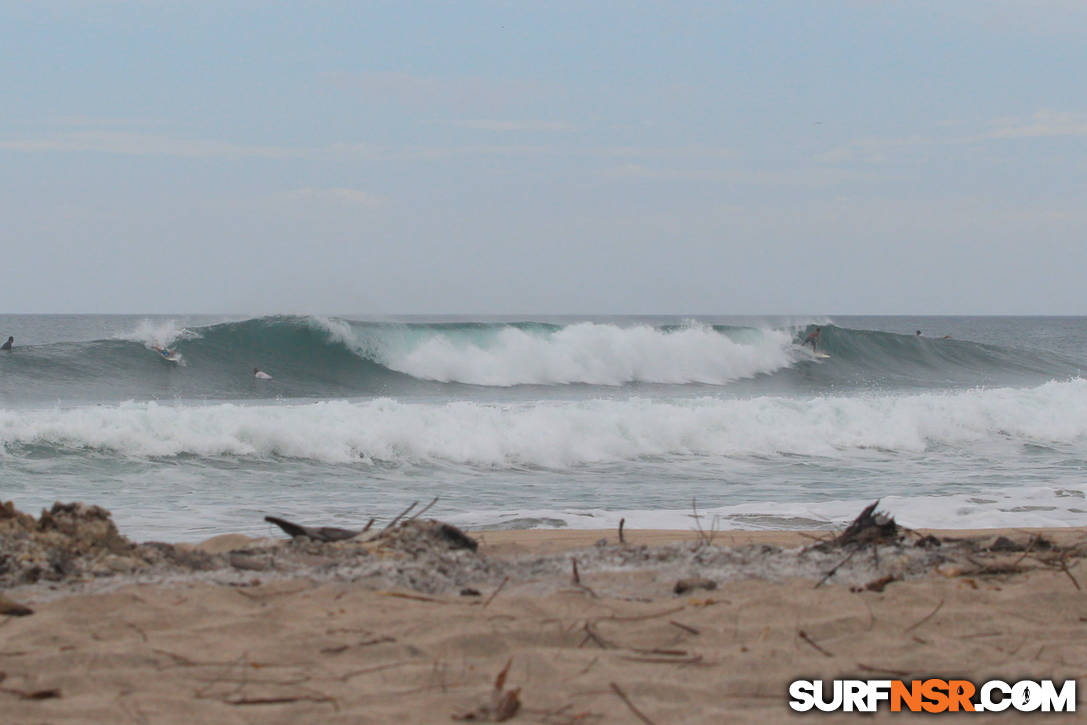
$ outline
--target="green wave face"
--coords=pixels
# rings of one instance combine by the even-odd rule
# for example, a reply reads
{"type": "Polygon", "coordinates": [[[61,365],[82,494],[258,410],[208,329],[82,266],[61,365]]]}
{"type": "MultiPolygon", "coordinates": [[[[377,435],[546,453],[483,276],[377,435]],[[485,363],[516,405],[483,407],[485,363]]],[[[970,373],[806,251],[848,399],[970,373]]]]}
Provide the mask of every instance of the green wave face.
{"type": "Polygon", "coordinates": [[[15,354],[0,355],[0,405],[160,399],[207,400],[298,398],[518,396],[518,389],[537,395],[561,395],[564,388],[601,387],[603,395],[626,389],[649,395],[657,385],[689,390],[691,394],[772,395],[784,392],[817,395],[835,391],[917,389],[1033,383],[1078,375],[1078,362],[1057,355],[951,339],[938,339],[822,325],[820,348],[832,357],[816,361],[800,343],[810,330],[700,325],[695,322],[680,325],[511,322],[388,323],[299,316],[272,316],[191,328],[141,329],[122,338],[21,347],[15,354]],[[176,350],[180,362],[165,361],[152,347],[163,346],[176,350]],[[270,373],[272,381],[254,380],[254,367],[270,373]]]}

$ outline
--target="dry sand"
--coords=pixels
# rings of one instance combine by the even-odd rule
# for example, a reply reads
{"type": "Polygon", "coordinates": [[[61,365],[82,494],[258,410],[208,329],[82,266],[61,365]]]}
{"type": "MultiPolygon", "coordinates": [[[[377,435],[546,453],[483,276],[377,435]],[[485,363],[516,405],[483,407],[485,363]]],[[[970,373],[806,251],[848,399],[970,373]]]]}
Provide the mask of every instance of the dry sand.
{"type": "MultiPolygon", "coordinates": [[[[510,723],[668,723],[777,722],[806,717],[821,722],[855,721],[860,715],[796,714],[787,708],[787,683],[798,678],[922,679],[937,676],[971,679],[1076,679],[1083,711],[1087,664],[1087,568],[1081,565],[1087,529],[955,532],[971,539],[917,547],[921,534],[899,534],[890,541],[810,548],[828,533],[722,532],[708,545],[693,532],[629,531],[620,545],[614,531],[511,531],[475,533],[479,549],[450,548],[431,523],[413,521],[376,540],[328,543],[219,537],[198,547],[120,548],[80,554],[91,563],[62,562],[63,575],[37,572],[38,582],[15,584],[10,554],[5,596],[35,610],[29,616],[0,616],[0,723],[449,723],[457,715],[503,712],[492,692],[496,677],[510,663],[501,691],[520,707],[510,723]],[[678,578],[708,578],[717,588],[674,594],[678,578]]],[[[942,715],[976,722],[1013,722],[1027,715],[942,715]]],[[[911,721],[914,716],[883,711],[875,720],[911,721]]],[[[1045,722],[1071,722],[1076,716],[1046,715],[1045,722]]]]}

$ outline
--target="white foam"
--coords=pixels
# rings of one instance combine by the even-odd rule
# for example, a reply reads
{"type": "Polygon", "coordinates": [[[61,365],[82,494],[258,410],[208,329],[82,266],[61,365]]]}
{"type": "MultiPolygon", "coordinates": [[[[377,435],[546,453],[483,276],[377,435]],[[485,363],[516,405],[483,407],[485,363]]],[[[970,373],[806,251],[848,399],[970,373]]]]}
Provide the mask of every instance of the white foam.
{"type": "Polygon", "coordinates": [[[474,402],[404,403],[389,399],[272,405],[162,405],[155,402],[49,410],[0,410],[0,445],[36,444],[108,450],[129,456],[284,456],[333,463],[374,460],[396,463],[457,463],[490,469],[529,466],[563,469],[581,465],[658,458],[678,461],[744,457],[817,456],[847,464],[876,450],[893,454],[915,454],[941,447],[993,449],[996,455],[1017,455],[1024,443],[1081,447],[1087,442],[1087,380],[1048,383],[1033,389],[994,389],[898,396],[724,399],[708,397],[676,402],[640,399],[487,404],[474,402]]]}
{"type": "MultiPolygon", "coordinates": [[[[776,501],[752,502],[714,507],[698,506],[699,524],[705,531],[788,529],[826,529],[845,526],[876,498],[880,499],[880,509],[893,515],[898,523],[911,528],[960,529],[1084,526],[1087,520],[1084,510],[1087,488],[1085,483],[1077,486],[987,488],[984,499],[966,494],[926,495],[882,495],[825,501],[776,501]]],[[[512,521],[543,521],[538,527],[551,528],[556,521],[569,528],[615,530],[620,520],[625,519],[625,528],[692,530],[696,528],[691,509],[626,509],[616,506],[608,509],[588,509],[478,510],[444,517],[451,523],[478,528],[502,527],[512,521]]]]}
{"type": "Polygon", "coordinates": [[[789,333],[778,330],[751,331],[746,342],[738,342],[708,326],[692,323],[671,331],[644,325],[631,327],[585,322],[550,331],[503,327],[483,339],[439,332],[409,344],[387,345],[381,351],[383,365],[421,379],[492,386],[579,383],[616,386],[631,382],[720,384],[788,367],[799,358],[789,333]]]}

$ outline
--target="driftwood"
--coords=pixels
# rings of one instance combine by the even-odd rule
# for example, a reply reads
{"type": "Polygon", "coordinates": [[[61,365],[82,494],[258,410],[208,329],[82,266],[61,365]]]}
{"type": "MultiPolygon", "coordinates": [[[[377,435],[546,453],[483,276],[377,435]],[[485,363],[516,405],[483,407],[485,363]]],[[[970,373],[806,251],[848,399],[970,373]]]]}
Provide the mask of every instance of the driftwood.
{"type": "Polygon", "coordinates": [[[879,499],[865,508],[841,534],[829,543],[832,547],[840,547],[852,544],[864,545],[896,542],[899,536],[898,527],[892,516],[882,513],[875,513],[879,499]]]}
{"type": "Polygon", "coordinates": [[[20,604],[0,595],[0,615],[13,616],[27,616],[33,614],[33,610],[25,605],[20,604]]]}
{"type": "Polygon", "coordinates": [[[478,549],[478,542],[453,525],[440,522],[438,522],[438,527],[436,532],[440,538],[444,540],[449,544],[450,548],[457,549],[465,548],[474,551],[478,549]]]}
{"type": "Polygon", "coordinates": [[[309,527],[293,523],[274,516],[264,516],[265,521],[276,525],[293,538],[303,537],[322,542],[331,542],[349,539],[363,533],[366,529],[354,530],[332,527],[309,527]]]}
{"type": "Polygon", "coordinates": [[[716,582],[712,580],[704,578],[690,578],[678,580],[673,587],[673,592],[677,595],[681,595],[699,589],[714,590],[717,586],[716,582]]]}

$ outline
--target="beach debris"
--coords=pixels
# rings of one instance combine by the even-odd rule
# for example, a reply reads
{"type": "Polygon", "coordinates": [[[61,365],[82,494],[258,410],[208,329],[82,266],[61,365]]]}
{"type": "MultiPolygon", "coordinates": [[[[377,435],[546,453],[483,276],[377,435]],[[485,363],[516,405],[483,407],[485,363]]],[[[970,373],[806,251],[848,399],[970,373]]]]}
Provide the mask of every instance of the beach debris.
{"type": "Polygon", "coordinates": [[[353,530],[336,527],[309,527],[298,524],[273,516],[265,516],[263,520],[276,525],[293,538],[303,537],[322,542],[329,542],[347,540],[355,537],[366,531],[366,529],[353,530]]]}
{"type": "Polygon", "coordinates": [[[692,514],[687,515],[694,520],[696,526],[697,546],[711,546],[716,535],[719,531],[720,525],[720,515],[714,515],[709,530],[704,529],[700,521],[704,516],[697,511],[696,499],[692,496],[692,514]]]}
{"type": "Polygon", "coordinates": [[[473,588],[467,587],[460,590],[459,595],[461,596],[480,597],[482,593],[478,590],[473,588]]]}
{"type": "Polygon", "coordinates": [[[440,497],[436,495],[426,506],[412,515],[409,520],[420,518],[427,511],[436,504],[440,497]]]}
{"type": "Polygon", "coordinates": [[[908,633],[916,629],[936,615],[944,605],[946,599],[942,598],[941,599],[934,609],[928,614],[907,628],[903,630],[903,633],[908,633]]]}
{"type": "Polygon", "coordinates": [[[636,707],[624,691],[614,681],[609,684],[611,689],[624,703],[628,708],[639,720],[647,725],[655,725],[653,721],[636,707]]]}
{"type": "Polygon", "coordinates": [[[497,588],[487,599],[482,606],[485,609],[503,589],[509,581],[509,576],[506,576],[502,581],[497,588]]]}
{"type": "Polygon", "coordinates": [[[377,591],[378,595],[418,601],[442,604],[449,604],[447,600],[437,598],[413,593],[394,591],[377,591]]]}
{"type": "MultiPolygon", "coordinates": [[[[417,514],[401,522],[404,516],[416,506],[417,501],[403,511],[379,532],[365,542],[373,542],[408,553],[418,554],[435,549],[462,549],[477,550],[478,542],[455,526],[432,519],[421,520],[417,517],[437,502],[437,497],[417,514]]],[[[306,526],[273,516],[264,516],[265,521],[275,524],[295,540],[306,539],[321,543],[341,542],[356,539],[371,528],[374,518],[361,529],[349,529],[328,526],[314,527],[306,526]]]]}
{"type": "Polygon", "coordinates": [[[85,574],[128,572],[140,567],[142,562],[132,560],[137,546],[118,533],[108,511],[100,507],[78,503],[55,503],[50,510],[43,510],[39,520],[19,512],[10,501],[0,505],[0,585],[28,584],[41,580],[56,581],[85,574]]]}
{"type": "Polygon", "coordinates": [[[624,533],[625,518],[621,518],[618,527],[618,538],[620,544],[625,544],[624,533]]]}
{"type": "Polygon", "coordinates": [[[817,651],[827,657],[833,657],[834,655],[820,645],[808,634],[803,630],[797,630],[797,634],[799,638],[808,644],[817,651]]]}
{"type": "Polygon", "coordinates": [[[703,578],[688,578],[676,581],[673,590],[674,594],[681,595],[691,592],[697,589],[713,590],[717,588],[717,584],[714,580],[703,578]]]}
{"type": "Polygon", "coordinates": [[[456,526],[432,519],[424,520],[408,519],[395,528],[384,530],[371,539],[384,546],[391,547],[407,553],[420,554],[427,551],[440,550],[456,550],[465,549],[473,551],[478,550],[478,542],[456,526]]]}
{"type": "Polygon", "coordinates": [[[12,502],[0,503],[0,589],[40,582],[87,582],[100,578],[141,574],[172,575],[211,572],[228,584],[236,584],[252,572],[330,572],[347,569],[351,578],[381,577],[381,585],[404,586],[427,594],[489,581],[496,583],[504,576],[500,565],[480,556],[464,557],[464,553],[478,550],[478,541],[455,526],[431,519],[412,518],[367,539],[360,530],[305,526],[278,518],[275,523],[289,533],[297,533],[289,543],[241,537],[228,548],[216,551],[193,545],[157,542],[135,543],[119,534],[107,509],[81,503],[58,503],[37,518],[19,511],[12,502]]]}
{"type": "Polygon", "coordinates": [[[922,536],[915,542],[914,546],[918,548],[928,549],[937,548],[943,545],[942,544],[941,540],[937,537],[930,534],[922,536]]]}
{"type": "Polygon", "coordinates": [[[1029,542],[1025,544],[1015,541],[1006,536],[1001,535],[997,537],[985,547],[989,552],[1002,553],[1013,553],[1033,551],[1033,550],[1044,551],[1053,550],[1054,544],[1044,537],[1040,535],[1032,536],[1029,542]]]}
{"type": "Polygon", "coordinates": [[[16,695],[21,699],[28,700],[42,700],[59,698],[62,696],[60,688],[52,688],[28,691],[11,688],[0,687],[0,693],[16,695]]]}
{"type": "Polygon", "coordinates": [[[864,508],[861,512],[840,535],[828,543],[831,547],[842,547],[853,544],[865,545],[872,544],[888,544],[897,543],[899,536],[898,526],[890,514],[874,512],[880,501],[876,501],[864,508]]]}
{"type": "Polygon", "coordinates": [[[1026,548],[1005,536],[999,536],[988,546],[988,550],[992,552],[1020,552],[1026,548]]]}
{"type": "Polygon", "coordinates": [[[869,582],[862,587],[852,587],[851,591],[856,592],[869,591],[878,592],[882,592],[889,583],[900,580],[894,575],[885,575],[869,582]]]}
{"type": "Polygon", "coordinates": [[[693,635],[697,636],[701,634],[701,631],[696,628],[689,625],[684,624],[675,620],[669,620],[669,623],[674,626],[693,635]]]}
{"type": "Polygon", "coordinates": [[[26,606],[20,604],[0,595],[0,615],[13,616],[27,616],[33,614],[33,610],[26,606]]]}
{"type": "Polygon", "coordinates": [[[519,712],[521,705],[519,697],[521,688],[505,689],[505,681],[512,663],[511,657],[503,669],[499,672],[495,679],[493,688],[487,700],[471,711],[452,715],[452,719],[460,721],[493,722],[502,722],[512,718],[519,712]]]}
{"type": "Polygon", "coordinates": [[[818,588],[837,572],[838,570],[852,559],[859,549],[853,549],[848,555],[831,569],[825,573],[823,577],[815,584],[813,588],[818,588]]]}
{"type": "Polygon", "coordinates": [[[583,629],[585,636],[577,646],[579,648],[584,647],[586,643],[591,642],[595,643],[600,649],[614,649],[618,646],[603,637],[595,628],[594,624],[587,620],[583,625],[583,629]]]}
{"type": "Polygon", "coordinates": [[[383,532],[391,528],[403,517],[418,505],[418,501],[415,501],[404,510],[398,515],[389,523],[384,527],[383,532]]]}

